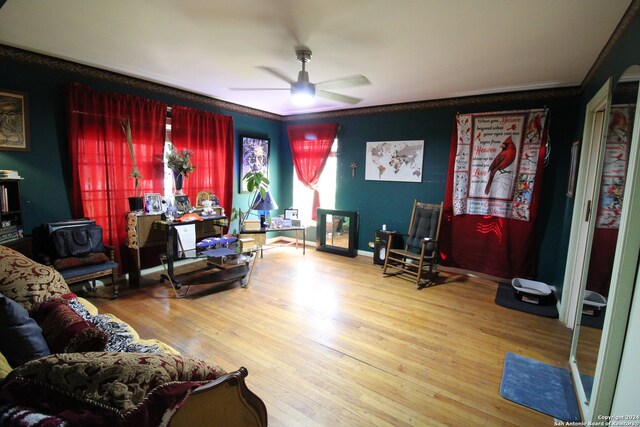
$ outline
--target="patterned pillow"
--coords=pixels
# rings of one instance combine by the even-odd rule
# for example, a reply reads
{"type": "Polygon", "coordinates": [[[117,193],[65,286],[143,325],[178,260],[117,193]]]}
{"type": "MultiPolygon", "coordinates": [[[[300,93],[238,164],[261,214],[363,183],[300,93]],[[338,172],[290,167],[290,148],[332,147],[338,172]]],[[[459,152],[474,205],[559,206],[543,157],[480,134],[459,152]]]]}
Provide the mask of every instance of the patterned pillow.
{"type": "Polygon", "coordinates": [[[30,362],[14,370],[8,375],[0,392],[0,399],[32,408],[41,412],[67,419],[72,425],[121,425],[126,426],[157,425],[162,421],[167,421],[192,389],[223,374],[223,370],[200,360],[174,355],[99,352],[89,353],[56,354],[30,362]],[[39,400],[32,397],[39,396],[39,400]]]}
{"type": "Polygon", "coordinates": [[[33,317],[42,329],[42,333],[52,353],[63,353],[100,351],[104,351],[110,335],[99,329],[76,313],[66,302],[54,301],[48,301],[40,306],[38,310],[33,313],[33,317]]]}
{"type": "Polygon", "coordinates": [[[23,306],[30,313],[36,309],[39,305],[56,295],[69,293],[70,291],[62,276],[55,269],[40,264],[5,246],[0,245],[0,292],[9,298],[23,306]]]}

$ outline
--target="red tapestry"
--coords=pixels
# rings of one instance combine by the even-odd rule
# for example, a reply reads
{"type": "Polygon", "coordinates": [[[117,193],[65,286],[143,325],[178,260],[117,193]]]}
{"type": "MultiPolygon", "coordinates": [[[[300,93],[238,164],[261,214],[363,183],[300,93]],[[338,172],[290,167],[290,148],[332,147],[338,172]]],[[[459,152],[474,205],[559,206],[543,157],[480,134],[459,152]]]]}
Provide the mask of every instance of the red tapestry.
{"type": "Polygon", "coordinates": [[[548,110],[527,110],[508,112],[458,115],[452,138],[447,185],[445,197],[441,235],[441,264],[507,279],[515,277],[534,277],[536,264],[534,227],[547,139],[548,110]]]}

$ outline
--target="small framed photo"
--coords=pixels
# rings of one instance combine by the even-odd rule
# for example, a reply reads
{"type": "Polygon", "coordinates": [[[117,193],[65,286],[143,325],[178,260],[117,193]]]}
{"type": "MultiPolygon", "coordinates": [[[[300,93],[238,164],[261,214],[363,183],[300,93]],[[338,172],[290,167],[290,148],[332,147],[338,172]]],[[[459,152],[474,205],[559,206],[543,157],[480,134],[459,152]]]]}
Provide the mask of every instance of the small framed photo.
{"type": "Polygon", "coordinates": [[[187,195],[177,195],[173,197],[175,198],[175,207],[178,213],[186,213],[190,212],[193,208],[187,195]]]}
{"type": "Polygon", "coordinates": [[[575,193],[577,176],[578,169],[578,165],[580,153],[580,140],[578,140],[573,143],[571,150],[571,161],[570,165],[569,178],[567,190],[567,196],[573,198],[575,193]]]}
{"type": "Polygon", "coordinates": [[[28,112],[28,98],[26,93],[0,89],[0,123],[3,123],[0,127],[0,150],[9,151],[30,151],[29,127],[28,112]]]}
{"type": "Polygon", "coordinates": [[[151,214],[155,214],[162,213],[162,199],[160,193],[145,193],[144,197],[145,199],[145,203],[146,211],[151,214]]]}
{"type": "Polygon", "coordinates": [[[292,219],[291,222],[291,227],[301,227],[301,220],[297,219],[292,219]]]}
{"type": "Polygon", "coordinates": [[[297,219],[298,219],[298,209],[290,208],[284,210],[284,219],[290,220],[297,219]]]}

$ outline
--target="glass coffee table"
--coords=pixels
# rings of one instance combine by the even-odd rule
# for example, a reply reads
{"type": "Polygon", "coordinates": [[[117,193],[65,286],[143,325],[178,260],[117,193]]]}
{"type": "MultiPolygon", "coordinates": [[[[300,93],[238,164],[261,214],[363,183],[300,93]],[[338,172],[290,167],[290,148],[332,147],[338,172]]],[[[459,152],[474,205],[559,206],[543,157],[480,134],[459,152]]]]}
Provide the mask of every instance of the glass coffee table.
{"type": "Polygon", "coordinates": [[[167,282],[174,291],[177,298],[187,297],[192,285],[220,285],[238,281],[244,289],[248,287],[260,247],[254,246],[248,247],[239,241],[226,246],[215,248],[186,250],[181,252],[180,258],[176,258],[175,253],[171,251],[161,255],[160,259],[166,274],[161,275],[161,282],[167,282]],[[175,273],[175,261],[187,259],[204,261],[196,267],[180,274],[175,273]],[[179,290],[185,287],[184,291],[179,290]]]}

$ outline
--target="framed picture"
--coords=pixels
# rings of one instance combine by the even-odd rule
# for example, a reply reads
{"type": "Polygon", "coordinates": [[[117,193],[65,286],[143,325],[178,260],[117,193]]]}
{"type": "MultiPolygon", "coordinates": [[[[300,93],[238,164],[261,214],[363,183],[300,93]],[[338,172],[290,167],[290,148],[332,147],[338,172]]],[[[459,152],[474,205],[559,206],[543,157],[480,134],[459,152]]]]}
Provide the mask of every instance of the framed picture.
{"type": "Polygon", "coordinates": [[[366,143],[365,168],[365,180],[382,181],[417,182],[422,182],[422,172],[424,152],[424,140],[409,140],[405,141],[370,141],[366,143]]]}
{"type": "Polygon", "coordinates": [[[23,93],[0,89],[0,123],[3,123],[0,127],[0,150],[9,151],[30,151],[28,111],[28,99],[27,94],[23,93]]]}
{"type": "Polygon", "coordinates": [[[248,172],[262,172],[266,178],[268,175],[269,147],[269,139],[249,136],[240,136],[240,149],[241,159],[239,183],[240,187],[240,192],[247,192],[246,184],[242,179],[248,172]]]}
{"type": "Polygon", "coordinates": [[[298,209],[290,208],[284,210],[284,219],[292,220],[293,219],[298,219],[298,209]]]}
{"type": "Polygon", "coordinates": [[[186,213],[190,212],[193,208],[187,195],[177,195],[173,197],[175,198],[175,207],[178,213],[186,213]]]}
{"type": "Polygon", "coordinates": [[[301,227],[301,220],[297,219],[292,219],[291,222],[291,226],[294,227],[301,227]]]}
{"type": "Polygon", "coordinates": [[[571,161],[570,165],[569,178],[567,190],[567,197],[574,197],[577,177],[578,166],[580,151],[580,140],[578,140],[573,143],[571,150],[571,161]]]}
{"type": "Polygon", "coordinates": [[[160,193],[145,193],[144,197],[145,199],[145,203],[146,211],[151,214],[162,213],[163,209],[162,208],[162,199],[160,193]]]}

